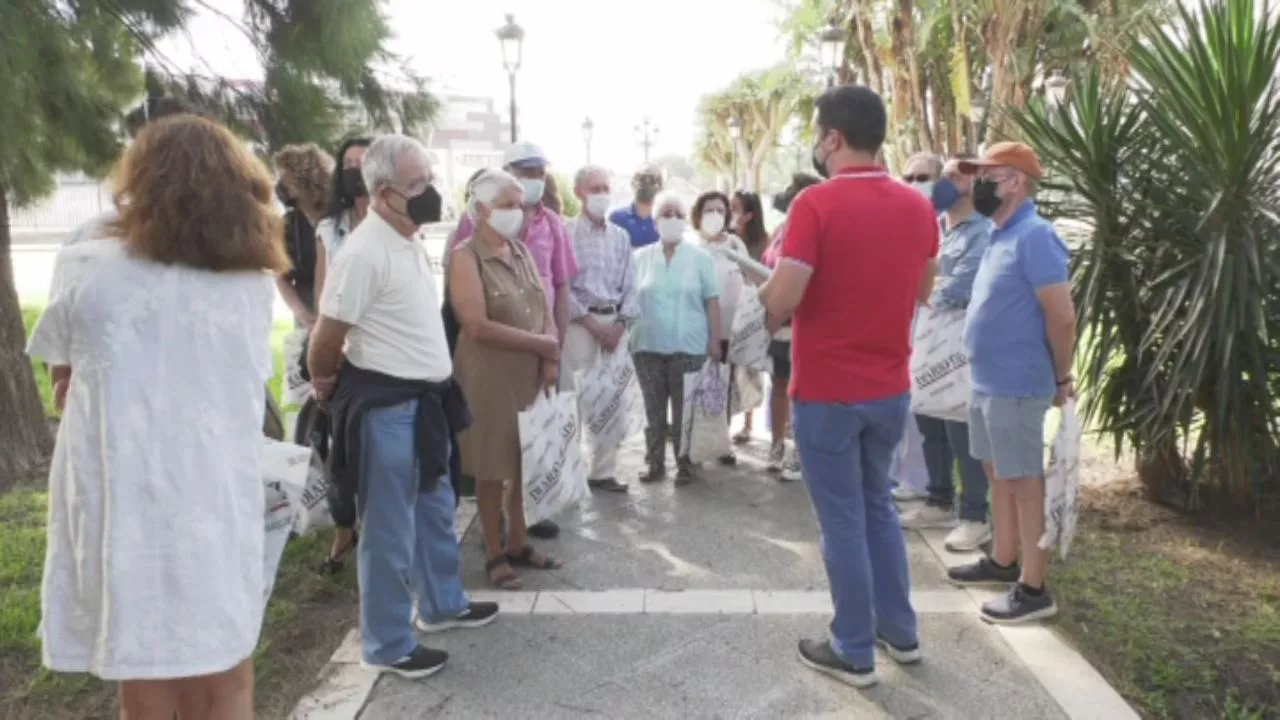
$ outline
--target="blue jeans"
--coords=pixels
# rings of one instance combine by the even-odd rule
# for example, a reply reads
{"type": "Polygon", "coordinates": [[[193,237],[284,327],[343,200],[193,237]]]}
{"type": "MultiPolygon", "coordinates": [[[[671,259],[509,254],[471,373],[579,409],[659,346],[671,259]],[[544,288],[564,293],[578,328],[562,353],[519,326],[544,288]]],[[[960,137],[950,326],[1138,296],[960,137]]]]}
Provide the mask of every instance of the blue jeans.
{"type": "Polygon", "coordinates": [[[909,406],[908,394],[861,404],[825,404],[794,402],[793,411],[796,443],[803,468],[803,474],[822,533],[822,552],[836,612],[830,627],[832,649],[855,668],[874,667],[877,634],[896,646],[910,646],[918,641],[916,616],[910,602],[910,580],[906,547],[898,513],[890,493],[889,467],[893,453],[902,439],[909,406]]]}
{"type": "Polygon", "coordinates": [[[429,492],[420,492],[413,435],[416,401],[369,411],[362,424],[364,465],[358,497],[361,505],[362,533],[358,549],[358,573],[363,657],[368,664],[388,665],[405,657],[418,644],[413,627],[413,603],[416,596],[420,618],[429,623],[455,618],[469,607],[460,579],[460,552],[456,534],[455,497],[448,477],[442,477],[429,492]]]}
{"type": "Polygon", "coordinates": [[[923,439],[923,451],[929,477],[928,504],[939,507],[953,508],[955,499],[954,467],[958,461],[962,486],[959,513],[960,520],[986,522],[988,514],[988,480],[981,462],[973,457],[970,451],[969,428],[967,423],[945,420],[923,415],[915,415],[915,421],[923,439]]]}

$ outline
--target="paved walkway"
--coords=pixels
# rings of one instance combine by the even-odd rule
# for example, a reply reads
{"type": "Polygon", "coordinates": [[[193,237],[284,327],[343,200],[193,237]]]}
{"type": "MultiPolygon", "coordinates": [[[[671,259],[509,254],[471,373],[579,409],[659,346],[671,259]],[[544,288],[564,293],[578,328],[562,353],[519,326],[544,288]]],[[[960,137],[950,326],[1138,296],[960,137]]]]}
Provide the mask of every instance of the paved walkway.
{"type": "MultiPolygon", "coordinates": [[[[1083,660],[1045,628],[998,629],[979,621],[976,610],[980,597],[947,584],[944,563],[964,561],[941,550],[941,535],[907,534],[913,582],[926,662],[906,670],[881,656],[879,687],[860,692],[806,669],[795,658],[797,638],[823,635],[831,612],[815,521],[802,483],[781,484],[763,471],[764,443],[760,442],[743,452],[739,468],[708,467],[704,483],[685,488],[633,485],[630,495],[597,495],[561,520],[563,537],[539,546],[567,563],[562,571],[524,573],[526,590],[514,594],[486,591],[478,524],[472,523],[464,541],[465,582],[475,598],[501,600],[505,614],[491,627],[431,637],[430,644],[450,651],[450,665],[437,677],[415,682],[387,676],[376,680],[360,669],[354,636],[336,655],[324,684],[327,693],[304,701],[294,717],[381,720],[405,718],[910,718],[1087,718],[1094,720],[1137,717],[1083,660]]],[[[625,477],[640,470],[640,445],[631,442],[619,463],[625,477]]]]}

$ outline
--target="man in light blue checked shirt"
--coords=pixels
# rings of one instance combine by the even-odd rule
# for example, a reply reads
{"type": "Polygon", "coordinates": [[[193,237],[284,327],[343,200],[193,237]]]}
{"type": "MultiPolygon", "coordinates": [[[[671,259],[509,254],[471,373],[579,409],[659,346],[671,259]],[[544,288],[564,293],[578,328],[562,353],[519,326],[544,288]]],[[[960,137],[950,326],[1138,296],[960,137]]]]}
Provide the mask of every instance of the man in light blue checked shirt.
{"type": "MultiPolygon", "coordinates": [[[[569,319],[562,352],[561,390],[573,389],[575,372],[591,367],[603,353],[627,352],[626,334],[628,325],[637,316],[635,267],[632,258],[633,249],[627,231],[607,219],[611,196],[609,173],[601,167],[588,165],[575,175],[574,192],[582,203],[582,215],[565,225],[572,242],[579,272],[570,284],[569,319]]],[[[597,453],[592,459],[588,481],[593,490],[628,492],[628,485],[616,478],[616,449],[597,453]]]]}
{"type": "MultiPolygon", "coordinates": [[[[976,550],[991,538],[988,516],[988,481],[980,461],[972,457],[969,446],[969,431],[967,423],[916,415],[915,420],[923,439],[923,451],[929,477],[928,493],[923,505],[904,513],[901,519],[904,529],[953,528],[945,540],[946,548],[956,552],[976,550]],[[954,471],[958,459],[962,487],[957,520],[954,471]]],[[[940,252],[938,282],[929,304],[936,309],[965,309],[968,305],[975,277],[992,233],[992,222],[975,211],[972,200],[973,176],[959,172],[958,161],[973,156],[962,154],[945,165],[940,179],[933,185],[931,193],[935,208],[942,213],[945,233],[940,252]]]]}

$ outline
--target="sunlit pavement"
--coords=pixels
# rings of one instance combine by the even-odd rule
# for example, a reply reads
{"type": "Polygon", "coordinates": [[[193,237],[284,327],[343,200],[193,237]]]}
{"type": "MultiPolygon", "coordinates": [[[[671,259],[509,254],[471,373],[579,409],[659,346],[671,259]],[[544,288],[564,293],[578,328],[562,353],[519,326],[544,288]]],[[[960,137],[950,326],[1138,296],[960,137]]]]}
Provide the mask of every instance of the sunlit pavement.
{"type": "MultiPolygon", "coordinates": [[[[831,607],[814,518],[802,483],[782,484],[763,471],[765,443],[762,438],[741,453],[738,468],[706,467],[704,482],[678,489],[670,483],[632,487],[630,495],[599,494],[561,518],[562,536],[538,547],[566,563],[563,569],[549,572],[523,571],[525,591],[488,591],[477,523],[471,523],[463,544],[464,581],[475,599],[499,600],[504,613],[492,627],[427,637],[424,642],[452,653],[446,671],[424,682],[366,676],[373,694],[344,712],[301,714],[297,717],[354,717],[372,720],[399,718],[902,718],[1137,718],[1111,689],[1046,629],[998,630],[979,621],[975,596],[947,584],[943,564],[966,559],[941,552],[941,538],[907,533],[914,593],[926,661],[903,669],[881,654],[879,687],[859,692],[804,668],[796,661],[796,642],[801,636],[824,637],[831,607]],[[1009,632],[1036,644],[1048,637],[1049,656],[1035,648],[1029,656],[1016,651],[1009,632]],[[1078,712],[1060,697],[1075,695],[1089,702],[1088,713],[1078,712]],[[1059,677],[1047,688],[1039,679],[1048,664],[1059,677]]],[[[623,479],[632,480],[641,467],[642,447],[633,440],[619,457],[623,479]]],[[[354,634],[335,658],[353,664],[359,657],[354,634]]],[[[347,681],[359,684],[357,665],[347,664],[347,681]]]]}

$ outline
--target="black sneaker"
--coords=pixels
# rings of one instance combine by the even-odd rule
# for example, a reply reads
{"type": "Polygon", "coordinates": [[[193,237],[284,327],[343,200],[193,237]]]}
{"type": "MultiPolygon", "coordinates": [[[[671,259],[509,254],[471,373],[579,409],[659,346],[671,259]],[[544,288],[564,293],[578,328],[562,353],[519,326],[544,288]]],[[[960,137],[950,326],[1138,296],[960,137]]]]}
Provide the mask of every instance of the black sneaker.
{"type": "Polygon", "coordinates": [[[415,624],[418,629],[425,633],[440,632],[457,628],[476,628],[488,625],[497,618],[499,610],[498,602],[470,602],[467,610],[454,618],[436,623],[427,623],[420,618],[416,620],[415,624]]]}
{"type": "Polygon", "coordinates": [[[800,641],[798,647],[799,659],[804,665],[854,687],[862,688],[869,687],[878,682],[874,667],[857,668],[847,663],[836,654],[827,640],[819,641],[805,639],[800,641]]]}
{"type": "Polygon", "coordinates": [[[550,520],[544,520],[527,527],[528,534],[541,539],[554,539],[560,534],[560,528],[556,523],[550,520]]]}
{"type": "Polygon", "coordinates": [[[392,673],[407,679],[421,679],[434,675],[444,668],[449,655],[443,651],[431,649],[420,645],[412,650],[406,657],[389,665],[379,665],[365,662],[361,664],[367,669],[373,670],[384,673],[392,673]]]}
{"type": "Polygon", "coordinates": [[[1032,595],[1023,584],[1017,583],[1006,595],[984,603],[980,613],[983,620],[995,624],[1018,624],[1051,618],[1057,614],[1057,606],[1048,588],[1044,587],[1039,594],[1032,595]]]}
{"type": "Polygon", "coordinates": [[[898,646],[894,645],[881,636],[877,636],[877,643],[886,650],[887,654],[896,662],[901,665],[907,665],[916,664],[922,661],[923,655],[918,642],[912,644],[908,646],[898,646]]]}
{"type": "Polygon", "coordinates": [[[962,587],[973,586],[988,586],[995,585],[1004,586],[1018,582],[1020,575],[1020,567],[1015,563],[1007,567],[998,566],[990,557],[984,556],[975,563],[953,567],[948,570],[948,578],[952,583],[962,587]]]}

